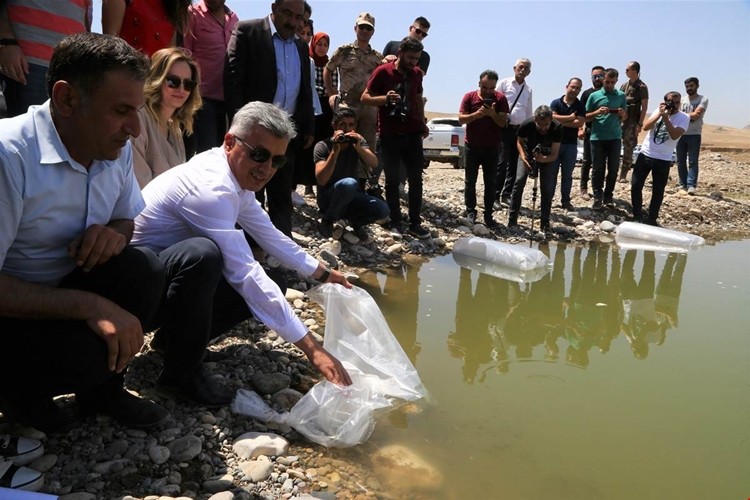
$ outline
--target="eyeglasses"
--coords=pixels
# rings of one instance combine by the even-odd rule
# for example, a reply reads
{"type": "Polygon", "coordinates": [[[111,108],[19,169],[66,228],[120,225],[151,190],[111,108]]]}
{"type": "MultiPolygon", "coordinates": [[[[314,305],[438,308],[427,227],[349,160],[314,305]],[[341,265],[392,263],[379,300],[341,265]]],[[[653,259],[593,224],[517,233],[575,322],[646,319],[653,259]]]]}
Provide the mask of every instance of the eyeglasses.
{"type": "Polygon", "coordinates": [[[271,152],[262,146],[255,147],[251,146],[239,137],[234,136],[236,140],[246,147],[249,153],[250,159],[258,163],[264,163],[271,159],[271,166],[275,169],[280,169],[286,164],[287,160],[286,156],[282,155],[274,156],[272,158],[271,152]]]}
{"type": "Polygon", "coordinates": [[[358,24],[358,29],[368,31],[373,31],[374,29],[374,27],[367,24],[360,24],[359,26],[358,24]]]}
{"type": "Polygon", "coordinates": [[[412,26],[413,29],[416,34],[423,37],[427,37],[428,36],[428,32],[424,31],[419,28],[415,26],[412,26]]]}
{"type": "Polygon", "coordinates": [[[605,75],[601,75],[597,74],[598,75],[592,75],[592,80],[597,80],[604,79],[605,75]]]}
{"type": "Polygon", "coordinates": [[[182,85],[184,89],[188,92],[192,92],[197,86],[197,82],[194,80],[186,78],[187,79],[181,79],[177,76],[173,75],[167,75],[165,78],[168,87],[174,89],[178,89],[182,85]]]}

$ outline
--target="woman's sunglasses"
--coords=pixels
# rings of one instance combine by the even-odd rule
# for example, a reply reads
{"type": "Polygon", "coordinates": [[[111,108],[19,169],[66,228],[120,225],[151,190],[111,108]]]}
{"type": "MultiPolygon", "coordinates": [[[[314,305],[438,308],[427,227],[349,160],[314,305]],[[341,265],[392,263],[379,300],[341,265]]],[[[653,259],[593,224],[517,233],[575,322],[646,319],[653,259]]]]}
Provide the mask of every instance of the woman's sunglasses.
{"type": "Polygon", "coordinates": [[[272,157],[271,152],[265,148],[261,146],[254,147],[249,145],[245,141],[238,137],[234,136],[236,140],[246,147],[250,159],[258,163],[264,163],[271,159],[271,166],[275,169],[280,169],[286,164],[287,160],[286,156],[280,155],[272,157]]]}
{"type": "Polygon", "coordinates": [[[197,86],[197,82],[194,80],[186,78],[187,79],[181,79],[177,76],[173,75],[167,75],[165,78],[168,87],[174,89],[178,89],[182,85],[184,89],[188,92],[192,92],[197,86]]]}

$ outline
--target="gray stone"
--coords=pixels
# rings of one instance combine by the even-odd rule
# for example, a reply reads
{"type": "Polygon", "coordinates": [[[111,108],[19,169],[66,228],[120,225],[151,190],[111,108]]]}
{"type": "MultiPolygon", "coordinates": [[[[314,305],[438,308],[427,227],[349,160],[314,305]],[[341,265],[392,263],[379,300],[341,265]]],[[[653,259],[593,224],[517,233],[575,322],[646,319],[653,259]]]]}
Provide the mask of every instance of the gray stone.
{"type": "Polygon", "coordinates": [[[233,493],[229,491],[225,491],[214,494],[207,500],[233,500],[235,497],[234,493],[233,493]]]}
{"type": "Polygon", "coordinates": [[[293,389],[289,388],[285,388],[273,394],[271,398],[273,404],[288,411],[302,398],[303,394],[293,389]]]}
{"type": "Polygon", "coordinates": [[[232,475],[225,474],[221,476],[216,476],[208,479],[202,483],[202,488],[210,493],[215,493],[227,490],[233,486],[233,481],[234,479],[232,475]]]}
{"type": "Polygon", "coordinates": [[[109,458],[115,458],[118,456],[122,456],[128,449],[130,445],[129,441],[124,439],[120,439],[111,443],[106,449],[106,453],[109,458]]]}
{"type": "Polygon", "coordinates": [[[291,379],[288,375],[281,373],[272,373],[266,374],[260,373],[252,376],[251,381],[253,386],[259,394],[273,394],[290,386],[291,379]]]}
{"type": "Polygon", "coordinates": [[[276,462],[284,465],[289,466],[298,461],[299,457],[295,455],[291,455],[293,456],[283,456],[276,458],[276,462]]]}
{"type": "Polygon", "coordinates": [[[148,456],[155,465],[160,465],[169,460],[169,449],[165,446],[161,446],[157,445],[152,447],[148,449],[148,456]]]}
{"type": "Polygon", "coordinates": [[[357,236],[352,233],[347,232],[343,235],[343,239],[347,242],[353,245],[359,244],[360,240],[357,236]]]}
{"type": "Polygon", "coordinates": [[[483,224],[476,224],[472,227],[471,232],[475,235],[480,236],[484,236],[489,235],[491,231],[483,224]]]}
{"type": "Polygon", "coordinates": [[[58,456],[54,454],[48,454],[40,457],[31,462],[29,467],[37,471],[42,472],[46,472],[52,468],[57,462],[58,456]]]}
{"type": "Polygon", "coordinates": [[[104,475],[119,472],[132,463],[129,459],[118,459],[95,464],[91,470],[96,473],[104,475]]]}
{"type": "Polygon", "coordinates": [[[59,497],[59,500],[96,500],[97,497],[96,494],[87,492],[77,492],[68,494],[59,497]]]}
{"type": "Polygon", "coordinates": [[[285,455],[289,445],[288,441],[279,435],[272,433],[248,432],[238,437],[233,444],[233,451],[241,458],[248,459],[257,457],[261,455],[274,456],[285,455]]]}
{"type": "Polygon", "coordinates": [[[602,231],[609,232],[613,232],[616,228],[616,227],[612,222],[608,220],[605,220],[600,223],[600,228],[602,231]]]}
{"type": "Polygon", "coordinates": [[[359,245],[351,245],[350,248],[351,251],[356,254],[363,257],[370,257],[374,255],[374,252],[363,246],[359,245]]]}
{"type": "Polygon", "coordinates": [[[259,456],[257,460],[244,462],[240,463],[240,468],[244,475],[251,481],[256,483],[268,479],[273,471],[273,464],[269,458],[265,456],[259,456]]]}
{"type": "Polygon", "coordinates": [[[184,462],[189,461],[198,456],[202,450],[202,443],[200,439],[193,435],[189,435],[174,440],[167,444],[170,454],[171,459],[178,462],[184,462]]]}

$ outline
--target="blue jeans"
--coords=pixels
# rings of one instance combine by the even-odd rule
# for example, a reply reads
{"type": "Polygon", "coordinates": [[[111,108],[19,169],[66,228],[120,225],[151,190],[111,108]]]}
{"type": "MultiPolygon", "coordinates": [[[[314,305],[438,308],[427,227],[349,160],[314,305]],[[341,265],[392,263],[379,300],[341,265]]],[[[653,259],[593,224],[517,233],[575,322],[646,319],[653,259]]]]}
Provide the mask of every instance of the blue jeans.
{"type": "MultiPolygon", "coordinates": [[[[548,225],[550,220],[551,207],[557,181],[558,165],[556,161],[551,163],[543,163],[538,165],[538,172],[541,195],[541,214],[540,218],[542,225],[548,225]]],[[[511,196],[511,201],[509,211],[509,225],[516,224],[520,210],[523,193],[529,172],[523,160],[520,157],[517,162],[517,166],[515,179],[511,196]]],[[[532,206],[534,201],[532,198],[532,206]]]]}
{"type": "Polygon", "coordinates": [[[334,185],[324,190],[319,189],[318,204],[324,219],[331,221],[345,219],[355,228],[386,219],[389,214],[388,205],[381,199],[367,194],[361,191],[359,181],[354,178],[348,177],[335,182],[334,185]]]}
{"type": "Polygon", "coordinates": [[[644,185],[650,172],[652,176],[652,195],[649,207],[648,219],[652,221],[657,220],[665,189],[668,179],[671,162],[665,160],[653,159],[641,153],[638,156],[633,168],[631,183],[631,200],[633,215],[636,219],[642,218],[642,192],[644,185]]]}
{"type": "Polygon", "coordinates": [[[408,201],[409,221],[411,225],[418,225],[421,221],[421,210],[423,198],[423,187],[422,176],[424,164],[424,157],[421,133],[414,133],[410,134],[391,134],[381,136],[380,141],[381,148],[380,152],[385,174],[385,183],[386,201],[390,210],[390,217],[392,222],[401,223],[399,189],[401,164],[402,160],[406,170],[408,182],[408,201]]]}
{"type": "Polygon", "coordinates": [[[44,103],[48,99],[46,81],[47,67],[34,64],[29,64],[29,72],[26,76],[27,84],[25,85],[6,77],[2,77],[5,84],[3,92],[6,102],[8,117],[13,117],[25,113],[30,105],[39,105],[44,103]]]}
{"type": "Polygon", "coordinates": [[[564,205],[571,202],[571,195],[570,197],[573,181],[573,175],[577,154],[577,143],[568,144],[561,143],[556,163],[556,166],[560,168],[561,176],[561,203],[564,205]]]}
{"type": "Polygon", "coordinates": [[[621,139],[614,139],[610,140],[591,140],[592,156],[592,173],[591,177],[593,193],[595,199],[608,201],[612,199],[615,186],[617,179],[620,161],[620,157],[621,139]],[[606,184],[605,181],[605,168],[606,170],[606,184]]]}
{"type": "Polygon", "coordinates": [[[465,190],[464,195],[467,212],[475,212],[477,203],[476,194],[476,184],[480,165],[482,169],[484,186],[484,210],[485,220],[491,219],[493,211],[493,205],[495,198],[497,169],[498,147],[487,147],[481,148],[471,147],[467,145],[465,148],[466,159],[465,170],[465,190]]]}
{"type": "Polygon", "coordinates": [[[682,135],[679,140],[676,147],[676,153],[677,167],[680,185],[684,188],[691,187],[696,187],[699,173],[699,157],[701,142],[701,134],[694,135],[682,135]]]}
{"type": "Polygon", "coordinates": [[[207,98],[203,98],[203,104],[201,109],[196,113],[194,121],[194,131],[196,143],[196,152],[200,153],[209,149],[220,146],[223,142],[227,129],[227,116],[225,102],[207,98]]]}

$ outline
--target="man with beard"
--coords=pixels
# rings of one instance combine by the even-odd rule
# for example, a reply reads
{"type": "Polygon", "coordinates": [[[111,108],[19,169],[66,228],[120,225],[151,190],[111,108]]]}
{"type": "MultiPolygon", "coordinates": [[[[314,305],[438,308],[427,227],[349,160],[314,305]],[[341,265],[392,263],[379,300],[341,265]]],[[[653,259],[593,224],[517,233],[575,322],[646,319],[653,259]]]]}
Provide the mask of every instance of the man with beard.
{"type": "Polygon", "coordinates": [[[501,132],[507,121],[509,110],[507,100],[503,94],[495,90],[499,76],[495,71],[487,70],[480,74],[479,89],[468,93],[463,97],[459,112],[459,122],[466,125],[466,146],[465,189],[464,193],[466,210],[466,215],[473,223],[476,219],[476,183],[480,165],[483,171],[484,189],[484,221],[486,226],[490,228],[497,226],[492,217],[494,199],[496,188],[496,168],[501,132]]]}
{"type": "Polygon", "coordinates": [[[421,42],[408,36],[402,40],[396,61],[384,64],[375,69],[361,98],[363,103],[378,108],[379,133],[381,142],[381,152],[385,168],[385,180],[386,200],[389,206],[392,230],[398,230],[402,220],[399,195],[400,165],[402,160],[406,168],[408,180],[409,233],[420,239],[427,239],[431,237],[431,232],[421,225],[422,191],[422,177],[424,161],[422,139],[430,133],[425,123],[422,81],[423,73],[416,65],[423,49],[421,42]]]}
{"type": "Polygon", "coordinates": [[[301,150],[312,146],[314,125],[309,49],[295,34],[304,26],[305,16],[304,0],[275,0],[272,6],[272,12],[267,18],[243,21],[237,24],[229,42],[224,70],[224,91],[230,121],[236,111],[248,102],[257,101],[271,103],[291,114],[299,134],[290,144],[286,155],[288,164],[269,181],[265,188],[267,207],[272,223],[287,236],[291,236],[293,206],[291,198],[295,158],[301,150]]]}
{"type": "MultiPolygon", "coordinates": [[[[358,131],[364,138],[367,143],[373,147],[376,143],[376,110],[361,103],[360,98],[374,69],[381,64],[382,55],[371,47],[370,41],[375,31],[375,18],[369,13],[363,11],[356,19],[354,29],[356,36],[356,41],[337,48],[325,67],[323,75],[326,90],[331,108],[336,111],[336,100],[340,98],[340,105],[352,109],[357,113],[358,131]],[[333,74],[337,70],[339,75],[340,89],[333,88],[333,74]]],[[[360,177],[367,178],[366,172],[360,172],[360,177]]]]}
{"type": "Polygon", "coordinates": [[[699,80],[695,77],[690,77],[684,81],[687,97],[681,105],[681,111],[688,114],[690,118],[690,123],[686,131],[678,141],[676,151],[680,189],[687,190],[688,195],[694,195],[696,191],[699,168],[698,164],[701,142],[701,137],[704,115],[708,105],[708,98],[697,93],[699,86],[699,80]]]}
{"type": "Polygon", "coordinates": [[[592,93],[586,103],[587,118],[593,118],[591,139],[592,155],[592,183],[594,198],[592,209],[597,210],[602,209],[604,204],[611,205],[619,167],[622,132],[621,124],[627,117],[627,105],[624,93],[615,88],[619,74],[615,68],[606,69],[602,89],[592,93]]]}
{"type": "MultiPolygon", "coordinates": [[[[591,165],[592,167],[590,138],[591,134],[591,121],[594,119],[587,116],[585,120],[585,126],[580,128],[578,132],[578,139],[583,139],[583,159],[580,178],[580,195],[583,200],[588,201],[591,197],[588,191],[588,185],[590,177],[591,165]]],[[[596,65],[592,68],[591,73],[592,87],[584,91],[579,99],[584,107],[584,109],[590,94],[602,88],[605,71],[605,67],[596,65]]]]}

